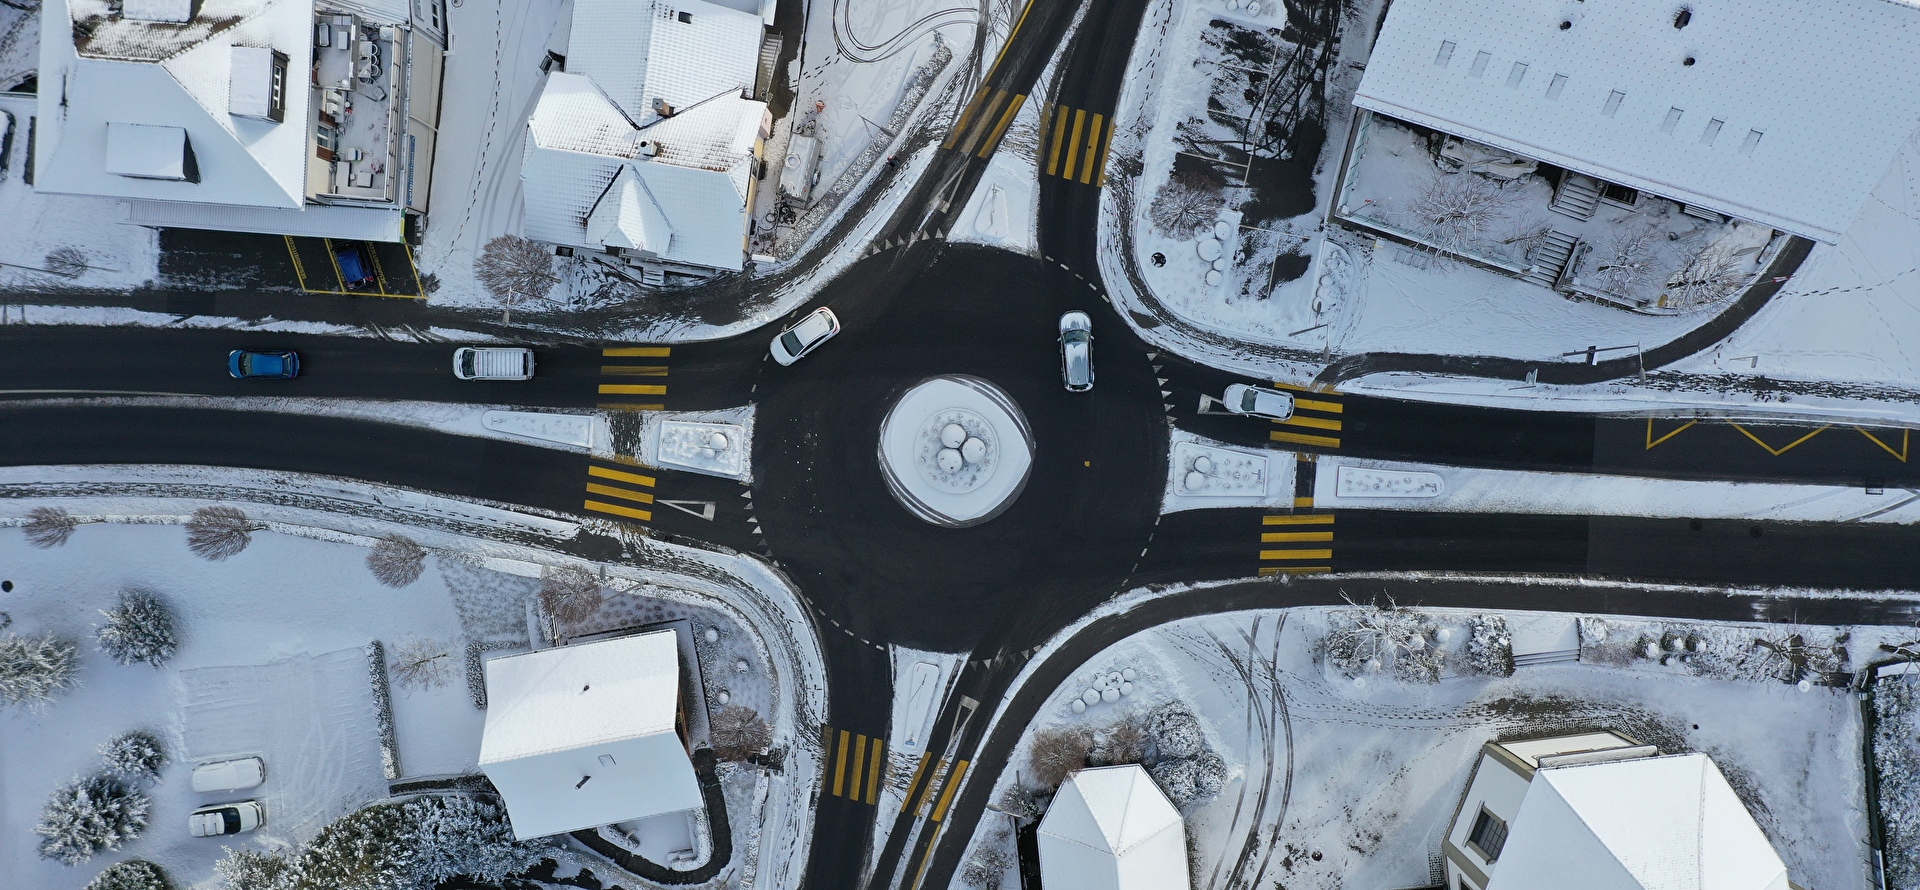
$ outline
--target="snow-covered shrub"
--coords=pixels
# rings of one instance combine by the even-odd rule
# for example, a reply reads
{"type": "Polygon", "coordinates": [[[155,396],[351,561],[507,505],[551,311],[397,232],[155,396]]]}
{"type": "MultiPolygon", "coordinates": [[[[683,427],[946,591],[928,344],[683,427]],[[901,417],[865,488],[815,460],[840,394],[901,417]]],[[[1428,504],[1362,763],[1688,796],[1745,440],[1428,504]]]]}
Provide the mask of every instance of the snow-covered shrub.
{"type": "Polygon", "coordinates": [[[961,880],[964,884],[984,890],[1000,890],[1006,873],[1017,860],[1010,833],[1003,829],[981,839],[961,872],[961,880]]]}
{"type": "Polygon", "coordinates": [[[401,588],[413,584],[423,574],[426,551],[421,545],[409,538],[398,534],[390,534],[380,539],[367,555],[367,565],[377,581],[389,587],[401,588]]]}
{"type": "Polygon", "coordinates": [[[593,616],[604,602],[600,581],[590,571],[576,567],[548,567],[543,572],[539,599],[547,614],[557,621],[569,624],[579,623],[593,616]]]}
{"type": "Polygon", "coordinates": [[[515,235],[501,235],[488,241],[475,261],[474,276],[491,296],[503,306],[503,324],[509,323],[512,309],[530,300],[544,300],[559,281],[552,268],[554,255],[550,249],[529,239],[515,235]]]}
{"type": "Polygon", "coordinates": [[[171,890],[171,886],[163,870],[154,863],[139,859],[130,859],[109,866],[101,871],[93,880],[86,884],[84,890],[171,890]]]}
{"type": "Polygon", "coordinates": [[[326,826],[292,862],[286,890],[411,890],[429,887],[459,875],[488,884],[520,873],[552,854],[545,842],[516,842],[503,812],[497,804],[459,795],[416,798],[403,803],[383,802],[358,810],[326,826]]]}
{"type": "Polygon", "coordinates": [[[221,561],[240,553],[250,544],[252,532],[265,529],[264,525],[251,522],[244,512],[236,508],[224,506],[208,506],[196,510],[187,521],[188,545],[193,553],[211,561],[221,561]]]}
{"type": "Polygon", "coordinates": [[[1042,791],[1022,783],[1016,782],[1008,787],[1002,795],[998,809],[1023,822],[1037,820],[1045,813],[1046,806],[1042,791]]]}
{"type": "Polygon", "coordinates": [[[393,650],[390,657],[390,676],[393,683],[404,689],[431,689],[443,687],[452,675],[454,657],[448,645],[440,641],[412,636],[401,641],[393,650]]]}
{"type": "Polygon", "coordinates": [[[1193,757],[1163,760],[1150,767],[1149,771],[1161,789],[1175,805],[1182,807],[1209,799],[1218,794],[1227,778],[1227,769],[1224,760],[1208,748],[1193,757]]]}
{"type": "Polygon", "coordinates": [[[1661,264],[1658,248],[1663,239],[1658,237],[1660,233],[1656,226],[1649,224],[1618,232],[1613,236],[1586,283],[1603,293],[1626,298],[1647,282],[1661,264]]]}
{"type": "Polygon", "coordinates": [[[1330,628],[1323,649],[1328,664],[1345,676],[1358,677],[1387,670],[1400,679],[1417,682],[1436,682],[1445,664],[1445,653],[1431,643],[1435,624],[1424,614],[1389,602],[1386,606],[1340,611],[1329,616],[1330,628]]]}
{"type": "Polygon", "coordinates": [[[1464,653],[1468,669],[1477,674],[1502,677],[1511,676],[1514,671],[1511,634],[1505,619],[1497,615],[1475,615],[1469,621],[1469,634],[1464,653]]]}
{"type": "Polygon", "coordinates": [[[715,713],[710,721],[710,744],[715,756],[723,760],[743,761],[766,752],[772,741],[771,730],[755,709],[737,705],[730,705],[715,713]]]}
{"type": "Polygon", "coordinates": [[[1182,759],[1196,756],[1206,749],[1207,743],[1196,716],[1183,701],[1170,701],[1155,709],[1148,720],[1149,733],[1158,759],[1182,759]]]}
{"type": "Polygon", "coordinates": [[[118,850],[122,843],[138,838],[149,823],[150,800],[144,792],[115,776],[101,773],[74,781],[56,790],[48,799],[34,832],[41,837],[37,850],[40,856],[70,865],[82,864],[102,849],[118,850]]]}
{"type": "Polygon", "coordinates": [[[1208,173],[1199,171],[1183,171],[1174,174],[1157,190],[1148,210],[1148,217],[1156,230],[1167,237],[1185,240],[1213,227],[1225,202],[1223,183],[1208,173]]]}
{"type": "Polygon", "coordinates": [[[137,588],[123,591],[114,607],[100,612],[108,620],[96,633],[101,650],[115,661],[127,665],[144,663],[159,667],[169,661],[177,651],[178,643],[174,616],[165,601],[153,591],[137,588]]]}
{"type": "Polygon", "coordinates": [[[1416,234],[1433,246],[1445,251],[1458,253],[1487,249],[1496,229],[1506,224],[1506,211],[1515,198],[1487,177],[1469,173],[1448,173],[1434,171],[1421,191],[1411,200],[1405,213],[1406,223],[1416,234]]]}
{"type": "Polygon", "coordinates": [[[1092,735],[1086,728],[1077,726],[1043,729],[1034,734],[1028,757],[1032,781],[1044,788],[1057,788],[1070,772],[1085,767],[1093,745],[1092,735]]]}
{"type": "Polygon", "coordinates": [[[1920,886],[1920,685],[1911,674],[1881,678],[1873,684],[1872,704],[1874,718],[1872,748],[1878,783],[1878,799],[1883,823],[1887,881],[1888,887],[1909,888],[1920,886]]]}
{"type": "Polygon", "coordinates": [[[1149,738],[1144,719],[1137,714],[1129,712],[1095,735],[1095,744],[1089,759],[1094,765],[1103,766],[1141,762],[1147,754],[1149,738]]]}
{"type": "Polygon", "coordinates": [[[71,642],[50,636],[31,638],[14,635],[0,640],[0,705],[16,705],[37,711],[50,703],[63,691],[76,685],[77,647],[71,642]]]}
{"type": "Polygon", "coordinates": [[[168,760],[164,746],[159,738],[151,732],[137,730],[122,734],[102,745],[98,750],[105,769],[109,772],[130,780],[156,781],[168,760]]]}
{"type": "Polygon", "coordinates": [[[287,890],[293,882],[293,864],[284,852],[224,847],[225,856],[215,863],[214,869],[226,890],[287,890]]]}
{"type": "Polygon", "coordinates": [[[1749,279],[1751,266],[1744,259],[1734,256],[1717,245],[1709,244],[1691,257],[1683,268],[1671,276],[1667,281],[1666,304],[1669,308],[1688,309],[1708,305],[1728,298],[1741,290],[1749,279]]]}
{"type": "Polygon", "coordinates": [[[56,507],[38,507],[29,512],[24,532],[29,543],[35,547],[46,549],[66,544],[79,522],[67,511],[56,507]]]}
{"type": "Polygon", "coordinates": [[[384,645],[377,639],[368,644],[367,653],[371,690],[375,703],[384,774],[389,781],[398,779],[401,774],[398,756],[397,737],[392,714],[391,689],[387,670],[384,645]]]}

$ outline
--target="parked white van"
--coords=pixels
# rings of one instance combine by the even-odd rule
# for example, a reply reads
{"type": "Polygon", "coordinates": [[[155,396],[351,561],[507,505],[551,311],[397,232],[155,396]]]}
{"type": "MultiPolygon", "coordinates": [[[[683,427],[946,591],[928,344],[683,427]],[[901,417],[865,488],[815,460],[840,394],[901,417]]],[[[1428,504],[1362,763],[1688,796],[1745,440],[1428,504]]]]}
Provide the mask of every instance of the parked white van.
{"type": "Polygon", "coordinates": [[[194,792],[225,792],[248,789],[258,786],[264,782],[264,762],[256,756],[201,764],[193,769],[191,775],[191,787],[194,792]]]}
{"type": "Polygon", "coordinates": [[[456,377],[463,380],[476,380],[499,381],[532,379],[535,366],[533,351],[526,348],[504,347],[461,347],[454,352],[453,369],[456,377]]]}

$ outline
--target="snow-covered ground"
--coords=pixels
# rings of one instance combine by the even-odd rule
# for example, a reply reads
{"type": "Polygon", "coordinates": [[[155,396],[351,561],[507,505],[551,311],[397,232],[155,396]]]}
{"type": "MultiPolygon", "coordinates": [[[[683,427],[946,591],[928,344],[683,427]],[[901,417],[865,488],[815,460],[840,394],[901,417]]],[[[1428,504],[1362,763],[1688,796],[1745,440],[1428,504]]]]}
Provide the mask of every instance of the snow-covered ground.
{"type": "MultiPolygon", "coordinates": [[[[1126,715],[1146,713],[1173,700],[1187,703],[1226,763],[1228,779],[1217,795],[1184,807],[1194,851],[1194,886],[1409,887],[1430,885],[1440,839],[1483,742],[1498,738],[1604,726],[1670,751],[1700,751],[1713,756],[1781,854],[1796,882],[1813,888],[1862,886],[1868,879],[1859,708],[1845,690],[1801,689],[1778,681],[1711,679],[1661,669],[1584,663],[1521,667],[1512,677],[1454,676],[1435,683],[1410,683],[1377,676],[1363,686],[1326,669],[1317,655],[1335,609],[1234,613],[1178,622],[1129,637],[1090,660],[1056,691],[1024,738],[994,797],[1001,802],[1037,731],[1085,726],[1099,740],[1126,715]],[[1086,689],[1128,671],[1129,695],[1086,707],[1086,689]]],[[[1778,635],[1779,627],[1684,625],[1733,638],[1778,635]]],[[[1879,636],[1855,631],[1852,647],[1865,655],[1879,636]]],[[[1465,622],[1471,615],[1434,611],[1441,622],[1465,622]]],[[[1002,827],[990,816],[979,836],[1002,827]]]]}
{"type": "MultiPolygon", "coordinates": [[[[119,201],[103,198],[39,193],[24,180],[29,147],[29,122],[38,113],[35,95],[0,92],[0,214],[7,222],[7,236],[0,240],[0,289],[17,292],[48,288],[129,288],[151,280],[158,272],[158,239],[154,230],[125,223],[126,210],[119,201]],[[67,267],[80,273],[73,276],[42,270],[57,271],[64,254],[67,267]],[[84,271],[71,264],[76,260],[84,264],[84,271]]],[[[13,62],[23,44],[37,51],[37,11],[31,14],[0,5],[0,66],[13,62]]],[[[0,71],[0,84],[5,83],[4,71],[0,71]]]]}
{"type": "Polygon", "coordinates": [[[1162,513],[1199,509],[1258,506],[1273,507],[1292,504],[1297,465],[1296,455],[1291,452],[1233,446],[1176,429],[1170,435],[1168,478],[1163,492],[1162,513]]]}

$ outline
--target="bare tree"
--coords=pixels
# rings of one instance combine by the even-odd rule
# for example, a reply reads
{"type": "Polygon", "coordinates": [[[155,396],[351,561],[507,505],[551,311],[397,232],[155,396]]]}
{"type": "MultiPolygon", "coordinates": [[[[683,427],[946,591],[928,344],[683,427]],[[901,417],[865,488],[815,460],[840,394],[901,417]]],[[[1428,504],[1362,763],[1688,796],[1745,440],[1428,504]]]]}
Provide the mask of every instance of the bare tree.
{"type": "Polygon", "coordinates": [[[1035,733],[1028,757],[1033,781],[1044,788],[1056,788],[1069,773],[1088,765],[1088,758],[1093,746],[1092,734],[1083,727],[1073,726],[1056,729],[1044,729],[1035,733]]]}
{"type": "Polygon", "coordinates": [[[1749,279],[1749,266],[1741,259],[1710,245],[1689,259],[1688,263],[1667,281],[1667,307],[1686,309],[1707,305],[1726,299],[1741,290],[1749,279]]]}
{"type": "Polygon", "coordinates": [[[1213,226],[1224,203],[1224,190],[1221,182],[1205,172],[1184,171],[1175,174],[1156,192],[1148,210],[1149,219],[1158,231],[1169,237],[1180,239],[1190,238],[1213,226]]]}
{"type": "Polygon", "coordinates": [[[240,509],[224,506],[210,506],[197,509],[186,522],[189,549],[197,555],[212,561],[221,561],[240,553],[250,544],[252,532],[267,528],[264,524],[254,523],[240,509]]]}
{"type": "Polygon", "coordinates": [[[475,263],[475,276],[491,296],[503,306],[503,324],[509,322],[512,308],[530,300],[544,300],[559,280],[552,270],[552,255],[547,248],[529,239],[514,235],[503,235],[488,241],[475,263]]]}
{"type": "Polygon", "coordinates": [[[710,722],[710,744],[716,756],[724,760],[743,761],[766,752],[772,743],[770,728],[756,710],[732,704],[715,713],[710,722]]]}
{"type": "Polygon", "coordinates": [[[539,597],[542,607],[555,620],[569,624],[579,623],[593,616],[604,602],[599,581],[592,573],[578,567],[549,567],[544,570],[539,597]]]}
{"type": "Polygon", "coordinates": [[[389,655],[390,675],[395,684],[408,689],[433,689],[445,686],[454,671],[455,659],[448,644],[438,640],[409,636],[394,647],[389,655]]]}
{"type": "Polygon", "coordinates": [[[1659,261],[1656,237],[1659,233],[1651,224],[1617,233],[1611,241],[1607,256],[1595,268],[1590,282],[1601,292],[1625,298],[1649,279],[1659,261]]]}
{"type": "Polygon", "coordinates": [[[962,871],[961,878],[963,883],[984,890],[1000,890],[1005,874],[1015,864],[1016,859],[1010,834],[1003,829],[995,832],[982,840],[962,871]]]}
{"type": "Polygon", "coordinates": [[[1514,200],[1513,196],[1485,177],[1466,173],[1443,173],[1435,171],[1405,212],[1410,227],[1432,246],[1447,252],[1462,253],[1484,246],[1496,228],[1506,221],[1506,209],[1514,200]]]}
{"type": "Polygon", "coordinates": [[[46,549],[66,544],[79,523],[70,513],[59,507],[38,507],[29,512],[24,531],[28,542],[38,548],[46,549]]]}
{"type": "Polygon", "coordinates": [[[1437,681],[1445,660],[1444,655],[1429,639],[1435,629],[1432,621],[1424,614],[1399,606],[1389,599],[1386,605],[1377,607],[1371,605],[1349,611],[1336,612],[1328,618],[1331,626],[1325,641],[1325,655],[1330,665],[1346,676],[1356,677],[1388,670],[1402,679],[1425,682],[1437,681]]]}
{"type": "Polygon", "coordinates": [[[377,581],[389,587],[402,588],[414,583],[423,573],[426,550],[410,538],[397,534],[389,534],[376,543],[367,556],[367,565],[377,581]]]}
{"type": "Polygon", "coordinates": [[[78,278],[90,269],[85,253],[71,246],[62,246],[53,249],[45,257],[44,262],[46,271],[67,278],[78,278]]]}
{"type": "Polygon", "coordinates": [[[1139,763],[1145,759],[1149,741],[1144,719],[1138,713],[1127,713],[1101,734],[1091,758],[1099,765],[1139,763]]]}

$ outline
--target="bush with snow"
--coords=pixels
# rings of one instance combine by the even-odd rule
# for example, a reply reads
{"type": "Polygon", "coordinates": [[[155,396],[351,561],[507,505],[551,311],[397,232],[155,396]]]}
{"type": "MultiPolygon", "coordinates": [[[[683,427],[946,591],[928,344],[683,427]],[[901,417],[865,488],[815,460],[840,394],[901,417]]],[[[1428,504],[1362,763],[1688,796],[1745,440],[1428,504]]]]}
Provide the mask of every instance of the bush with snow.
{"type": "Polygon", "coordinates": [[[1441,250],[1456,253],[1482,252],[1490,249],[1495,231],[1508,227],[1507,209],[1514,203],[1514,194],[1504,190],[1489,178],[1471,173],[1450,173],[1434,171],[1419,193],[1410,201],[1404,214],[1407,226],[1428,243],[1441,250]]]}
{"type": "Polygon", "coordinates": [[[1329,617],[1329,631],[1325,639],[1323,653],[1329,666],[1347,677],[1356,678],[1386,671],[1403,680],[1418,682],[1436,682],[1446,664],[1446,653],[1433,643],[1436,626],[1429,616],[1390,602],[1386,605],[1334,612],[1329,617]]]}
{"type": "Polygon", "coordinates": [[[723,760],[743,761],[766,752],[772,741],[770,728],[755,709],[737,705],[730,705],[715,713],[710,721],[709,737],[711,747],[717,757],[723,760]]]}
{"type": "Polygon", "coordinates": [[[1900,675],[1878,679],[1872,686],[1873,733],[1872,749],[1878,782],[1878,800],[1883,822],[1887,881],[1889,887],[1909,888],[1920,886],[1920,684],[1913,675],[1900,675]]]}
{"type": "Polygon", "coordinates": [[[107,771],[130,780],[156,781],[168,760],[164,747],[160,739],[151,732],[137,730],[122,734],[102,745],[98,752],[107,771]]]}
{"type": "Polygon", "coordinates": [[[162,869],[154,863],[139,859],[130,859],[109,866],[101,871],[93,880],[86,884],[84,890],[171,890],[171,885],[162,869]]]}
{"type": "Polygon", "coordinates": [[[1176,700],[1160,705],[1147,717],[1146,726],[1152,754],[1147,763],[1149,772],[1175,805],[1183,807],[1210,799],[1218,793],[1226,780],[1228,769],[1222,757],[1214,750],[1198,717],[1185,702],[1176,700]]]}
{"type": "Polygon", "coordinates": [[[53,637],[24,637],[13,635],[0,640],[0,705],[15,705],[38,711],[53,701],[60,693],[76,685],[77,647],[71,642],[53,637]]]}
{"type": "Polygon", "coordinates": [[[410,538],[397,534],[390,534],[380,539],[367,555],[367,565],[377,581],[389,587],[401,588],[411,585],[423,574],[426,550],[410,538]]]}
{"type": "Polygon", "coordinates": [[[265,529],[264,525],[251,522],[244,512],[236,508],[224,506],[210,506],[197,509],[186,522],[189,549],[195,554],[211,561],[221,561],[240,553],[250,544],[252,532],[265,529]]]}
{"type": "Polygon", "coordinates": [[[100,612],[107,620],[97,633],[100,648],[114,661],[128,665],[144,663],[158,667],[171,660],[178,648],[175,620],[171,610],[163,599],[153,591],[137,588],[123,591],[114,607],[100,612]]]}
{"type": "Polygon", "coordinates": [[[1104,766],[1142,762],[1146,757],[1150,740],[1145,720],[1138,714],[1130,712],[1123,715],[1108,727],[1095,733],[1093,750],[1089,753],[1089,760],[1093,765],[1104,766]]]}
{"type": "Polygon", "coordinates": [[[1213,227],[1226,202],[1223,184],[1209,172],[1183,171],[1174,174],[1157,190],[1148,210],[1148,217],[1156,230],[1168,238],[1189,239],[1213,227]]]}
{"type": "Polygon", "coordinates": [[[267,851],[244,848],[222,847],[226,855],[215,863],[215,871],[226,890],[286,890],[291,886],[294,874],[292,862],[283,851],[267,851]]]}
{"type": "Polygon", "coordinates": [[[589,571],[575,567],[549,567],[543,571],[542,584],[538,595],[542,608],[556,621],[567,624],[583,622],[597,613],[604,601],[599,579],[589,571]]]}
{"type": "Polygon", "coordinates": [[[552,855],[552,847],[545,841],[516,842],[500,805],[461,794],[376,803],[349,814],[324,827],[306,846],[290,855],[231,849],[215,869],[229,890],[414,890],[433,887],[457,877],[484,884],[498,883],[521,873],[552,855]]]}
{"type": "Polygon", "coordinates": [[[1504,677],[1512,675],[1515,667],[1512,651],[1511,633],[1504,618],[1498,615],[1475,615],[1469,621],[1469,636],[1464,651],[1467,667],[1473,673],[1490,676],[1504,677]]]}
{"type": "Polygon", "coordinates": [[[1032,780],[1041,787],[1050,789],[1058,787],[1070,772],[1085,767],[1094,744],[1091,731],[1079,725],[1038,730],[1034,735],[1028,756],[1032,780]]]}
{"type": "Polygon", "coordinates": [[[24,532],[29,543],[35,547],[46,549],[66,544],[79,523],[67,510],[55,507],[38,507],[29,512],[24,532]]]}
{"type": "Polygon", "coordinates": [[[1011,834],[1002,829],[980,839],[973,853],[962,870],[961,880],[964,884],[984,890],[1000,890],[1006,874],[1017,861],[1011,834]]]}
{"type": "Polygon", "coordinates": [[[393,683],[404,689],[435,689],[446,685],[453,674],[455,658],[448,643],[410,635],[395,646],[390,656],[390,676],[393,683]]]}
{"type": "Polygon", "coordinates": [[[1180,701],[1171,701],[1155,709],[1148,720],[1149,733],[1158,759],[1178,759],[1194,757],[1206,749],[1206,740],[1199,726],[1197,717],[1185,703],[1180,701]]]}
{"type": "Polygon", "coordinates": [[[51,794],[33,831],[42,838],[37,847],[40,856],[72,866],[84,862],[102,850],[117,850],[124,843],[138,837],[149,824],[150,799],[144,792],[116,776],[101,773],[71,782],[51,794]]]}

